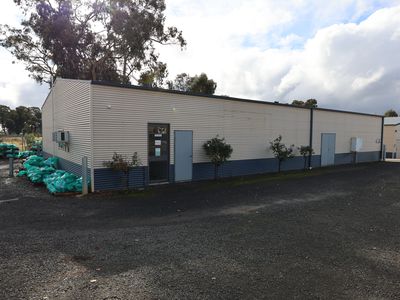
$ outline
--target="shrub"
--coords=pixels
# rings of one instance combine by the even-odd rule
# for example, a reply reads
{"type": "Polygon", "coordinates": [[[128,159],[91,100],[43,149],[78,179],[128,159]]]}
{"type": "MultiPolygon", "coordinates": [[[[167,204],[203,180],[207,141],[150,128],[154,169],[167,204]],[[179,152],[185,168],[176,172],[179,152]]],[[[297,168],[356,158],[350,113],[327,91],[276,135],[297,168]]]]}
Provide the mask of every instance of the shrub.
{"type": "Polygon", "coordinates": [[[111,161],[107,161],[103,162],[103,166],[110,168],[114,171],[118,172],[122,172],[124,175],[126,187],[127,190],[129,187],[129,172],[132,167],[137,167],[141,165],[141,161],[136,151],[134,153],[130,159],[123,155],[115,152],[114,153],[111,161]]]}
{"type": "Polygon", "coordinates": [[[203,144],[203,149],[205,150],[206,154],[214,165],[214,178],[217,179],[218,175],[218,167],[228,160],[230,158],[233,151],[232,146],[226,143],[224,138],[219,138],[218,135],[216,137],[210,140],[209,140],[203,144]]]}
{"type": "Polygon", "coordinates": [[[282,137],[280,134],[278,137],[271,142],[270,143],[270,147],[269,147],[272,151],[274,155],[278,160],[278,172],[280,172],[281,168],[281,163],[286,160],[294,157],[293,150],[294,145],[290,146],[292,147],[287,147],[285,144],[281,143],[282,139],[282,137]]]}
{"type": "Polygon", "coordinates": [[[24,136],[26,144],[26,149],[30,149],[36,141],[36,137],[34,133],[29,133],[25,135],[24,136]]]}
{"type": "Polygon", "coordinates": [[[311,155],[314,154],[313,148],[310,146],[299,146],[298,149],[300,153],[303,157],[304,163],[304,170],[306,170],[307,161],[311,159],[311,155]]]}

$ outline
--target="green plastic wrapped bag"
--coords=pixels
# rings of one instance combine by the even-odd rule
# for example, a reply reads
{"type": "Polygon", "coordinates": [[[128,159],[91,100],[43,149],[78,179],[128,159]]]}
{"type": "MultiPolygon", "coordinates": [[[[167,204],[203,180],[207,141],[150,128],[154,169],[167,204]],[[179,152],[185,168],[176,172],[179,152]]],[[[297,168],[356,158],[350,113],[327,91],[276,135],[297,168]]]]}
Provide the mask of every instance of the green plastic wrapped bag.
{"type": "Polygon", "coordinates": [[[27,174],[27,175],[30,181],[34,183],[42,183],[45,177],[55,172],[55,169],[51,167],[43,167],[39,168],[39,167],[32,166],[28,169],[27,174]]]}
{"type": "Polygon", "coordinates": [[[48,176],[44,179],[46,186],[50,193],[54,193],[75,192],[76,190],[76,183],[78,179],[76,175],[64,171],[58,170],[52,174],[48,176]]]}
{"type": "Polygon", "coordinates": [[[82,192],[82,177],[80,177],[75,181],[74,186],[74,188],[76,192],[82,192]]]}
{"type": "Polygon", "coordinates": [[[43,177],[43,182],[47,185],[52,183],[52,182],[58,178],[59,178],[67,172],[63,170],[54,170],[56,171],[52,173],[43,177]]]}
{"type": "Polygon", "coordinates": [[[22,159],[27,158],[31,156],[36,154],[36,152],[32,151],[21,151],[23,152],[19,152],[18,157],[18,158],[22,159]]]}
{"type": "Polygon", "coordinates": [[[57,169],[58,163],[58,158],[56,157],[50,157],[44,161],[44,165],[48,166],[49,167],[53,167],[51,168],[57,169]]]}
{"type": "Polygon", "coordinates": [[[28,170],[27,168],[27,176],[30,181],[34,183],[37,183],[42,182],[42,175],[39,167],[34,166],[30,166],[28,170]]]}
{"type": "Polygon", "coordinates": [[[44,159],[41,157],[36,155],[32,155],[25,161],[23,165],[27,170],[31,167],[43,167],[44,165],[44,159]]]}
{"type": "Polygon", "coordinates": [[[17,175],[17,177],[27,176],[25,175],[27,175],[27,171],[25,170],[20,170],[17,175]]]}

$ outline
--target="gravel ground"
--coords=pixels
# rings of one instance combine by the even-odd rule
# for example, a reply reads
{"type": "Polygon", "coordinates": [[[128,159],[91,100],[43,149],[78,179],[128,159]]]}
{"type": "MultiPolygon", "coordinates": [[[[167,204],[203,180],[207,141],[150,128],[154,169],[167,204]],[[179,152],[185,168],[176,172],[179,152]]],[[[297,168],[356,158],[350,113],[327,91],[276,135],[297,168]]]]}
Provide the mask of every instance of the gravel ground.
{"type": "Polygon", "coordinates": [[[4,164],[0,166],[0,299],[280,299],[400,299],[400,163],[374,163],[278,175],[259,176],[227,180],[157,187],[142,192],[92,195],[86,198],[49,196],[43,187],[33,186],[24,178],[7,178],[4,164]]]}

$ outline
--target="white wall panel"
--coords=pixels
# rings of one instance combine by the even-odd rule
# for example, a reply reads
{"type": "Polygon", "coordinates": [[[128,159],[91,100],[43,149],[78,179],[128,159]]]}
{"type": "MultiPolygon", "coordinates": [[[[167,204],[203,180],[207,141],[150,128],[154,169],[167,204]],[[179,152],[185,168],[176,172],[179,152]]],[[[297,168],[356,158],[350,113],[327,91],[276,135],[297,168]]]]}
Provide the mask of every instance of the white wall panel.
{"type": "Polygon", "coordinates": [[[203,143],[217,134],[221,137],[225,137],[227,142],[233,146],[232,160],[252,159],[272,157],[269,147],[269,141],[281,134],[286,144],[307,145],[309,140],[309,124],[310,114],[309,110],[297,108],[211,98],[106,86],[92,85],[94,132],[94,159],[95,167],[101,168],[104,161],[110,160],[114,151],[128,156],[137,151],[144,164],[147,165],[147,123],[170,123],[171,137],[171,147],[170,160],[173,164],[174,130],[193,130],[193,159],[195,163],[208,161],[202,148],[203,143]]]}
{"type": "Polygon", "coordinates": [[[379,142],[381,138],[381,132],[382,118],[377,116],[360,115],[356,114],[331,111],[315,110],[314,113],[313,147],[316,154],[320,155],[321,133],[336,133],[336,153],[350,153],[351,137],[358,137],[362,138],[363,142],[362,152],[376,151],[380,151],[381,145],[379,142]]]}
{"type": "Polygon", "coordinates": [[[63,79],[58,78],[52,90],[43,106],[43,129],[44,151],[48,153],[62,158],[77,164],[81,164],[81,160],[83,156],[88,156],[89,160],[89,165],[91,165],[91,128],[90,119],[91,111],[90,92],[91,86],[90,81],[63,79]],[[70,135],[69,152],[59,148],[57,143],[52,141],[52,133],[58,130],[70,131],[70,135]]]}

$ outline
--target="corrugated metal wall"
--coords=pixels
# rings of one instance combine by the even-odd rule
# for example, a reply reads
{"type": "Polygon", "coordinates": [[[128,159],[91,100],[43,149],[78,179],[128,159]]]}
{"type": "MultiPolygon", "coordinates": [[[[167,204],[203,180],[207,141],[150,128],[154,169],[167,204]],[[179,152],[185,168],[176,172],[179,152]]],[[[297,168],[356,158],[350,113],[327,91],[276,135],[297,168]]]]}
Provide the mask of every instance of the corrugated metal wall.
{"type": "Polygon", "coordinates": [[[396,134],[395,132],[397,128],[397,126],[391,125],[385,125],[384,130],[384,143],[386,146],[386,151],[392,153],[394,150],[396,142],[395,134],[396,134]]]}
{"type": "MultiPolygon", "coordinates": [[[[143,177],[138,182],[137,175],[133,184],[147,184],[147,162],[148,123],[170,123],[170,180],[173,180],[174,148],[174,130],[193,130],[193,179],[212,178],[213,169],[202,148],[203,143],[217,135],[224,137],[233,148],[231,160],[219,170],[221,176],[232,176],[276,171],[276,160],[269,149],[269,142],[281,134],[285,144],[294,146],[309,145],[311,110],[283,105],[230,100],[188,95],[92,84],[88,81],[58,79],[54,88],[43,107],[43,119],[44,151],[52,155],[56,155],[66,162],[71,162],[72,169],[76,169],[85,154],[89,159],[89,166],[94,166],[93,172],[99,188],[117,188],[115,183],[110,182],[109,172],[104,168],[103,163],[110,160],[114,152],[129,156],[137,151],[143,163],[143,168],[137,170],[143,177]],[[70,152],[59,149],[56,143],[52,142],[52,132],[63,129],[71,132],[70,152]],[[93,152],[93,164],[90,160],[93,152]]],[[[382,117],[317,109],[313,113],[313,146],[315,153],[310,164],[315,167],[320,166],[321,140],[321,133],[336,133],[335,164],[350,163],[354,161],[350,151],[350,137],[362,137],[363,147],[357,161],[379,161],[382,117]]],[[[300,156],[283,165],[284,170],[303,168],[303,161],[300,156]]],[[[295,155],[300,155],[296,149],[295,155]]]]}
{"type": "Polygon", "coordinates": [[[76,165],[80,165],[83,156],[88,156],[89,162],[89,166],[91,166],[91,102],[90,97],[91,89],[91,85],[90,81],[62,79],[57,79],[55,84],[51,92],[48,96],[42,108],[43,126],[43,150],[47,153],[61,158],[66,161],[70,162],[74,167],[70,169],[76,174],[78,169],[76,165]],[[70,131],[70,138],[69,151],[60,148],[56,142],[53,142],[52,133],[58,130],[70,131]]]}
{"type": "Polygon", "coordinates": [[[365,115],[360,115],[351,113],[347,113],[319,110],[314,110],[313,143],[315,154],[320,154],[321,136],[322,133],[336,133],[336,154],[350,153],[351,137],[358,137],[362,138],[363,142],[362,152],[369,152],[380,151],[381,143],[380,145],[382,119],[381,117],[377,117],[365,115]]]}
{"type": "Polygon", "coordinates": [[[309,110],[299,108],[232,101],[202,97],[138,90],[96,85],[92,85],[94,133],[94,168],[101,168],[105,160],[110,160],[114,151],[128,156],[137,151],[144,164],[147,165],[147,123],[170,123],[171,137],[170,163],[174,164],[174,134],[174,130],[193,130],[193,163],[209,162],[202,148],[203,143],[218,134],[226,140],[234,149],[231,160],[241,160],[273,157],[269,148],[269,141],[281,134],[286,144],[308,145],[309,139],[309,126],[310,114],[309,110]]]}
{"type": "Polygon", "coordinates": [[[43,147],[43,151],[46,153],[54,155],[53,154],[54,150],[54,146],[52,140],[53,125],[52,98],[53,94],[53,90],[51,90],[46,99],[41,109],[42,111],[42,131],[43,147]]]}
{"type": "Polygon", "coordinates": [[[396,153],[398,158],[399,157],[400,149],[400,125],[385,125],[384,128],[384,143],[386,146],[386,151],[389,155],[387,156],[392,157],[393,157],[393,153],[396,153]]]}

